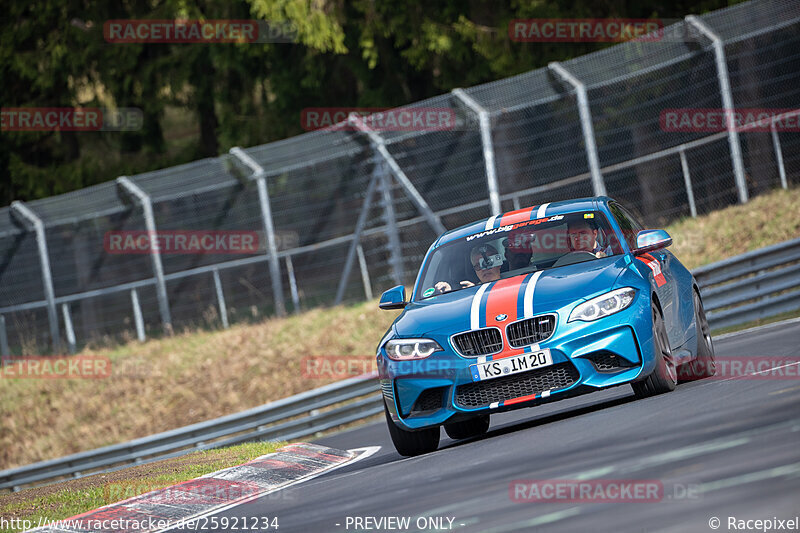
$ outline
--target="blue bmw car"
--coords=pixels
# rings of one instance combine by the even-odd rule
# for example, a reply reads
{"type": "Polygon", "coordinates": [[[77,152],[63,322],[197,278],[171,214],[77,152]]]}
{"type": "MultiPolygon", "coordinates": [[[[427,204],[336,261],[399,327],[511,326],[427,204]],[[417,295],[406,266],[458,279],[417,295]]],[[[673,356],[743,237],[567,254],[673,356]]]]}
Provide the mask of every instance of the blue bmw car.
{"type": "Polygon", "coordinates": [[[692,275],[667,248],[673,242],[665,230],[646,230],[630,211],[609,197],[599,197],[543,204],[495,216],[444,233],[429,247],[409,299],[403,286],[394,287],[381,295],[381,309],[404,309],[378,345],[377,360],[387,422],[393,443],[400,454],[410,456],[431,452],[438,448],[441,425],[452,439],[465,439],[486,433],[492,413],[532,406],[628,383],[639,398],[672,391],[679,382],[711,376],[715,371],[713,347],[697,283],[692,275]]]}

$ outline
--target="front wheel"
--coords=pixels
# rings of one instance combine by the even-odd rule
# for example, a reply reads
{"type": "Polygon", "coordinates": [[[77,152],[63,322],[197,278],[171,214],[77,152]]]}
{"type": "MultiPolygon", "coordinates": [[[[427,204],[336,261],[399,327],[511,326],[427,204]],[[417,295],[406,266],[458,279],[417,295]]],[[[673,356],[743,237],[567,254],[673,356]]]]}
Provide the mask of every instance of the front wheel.
{"type": "Polygon", "coordinates": [[[385,416],[391,439],[398,453],[404,456],[416,456],[435,451],[438,447],[440,436],[440,429],[438,426],[416,431],[407,431],[400,428],[393,422],[385,404],[384,405],[385,416]]]}
{"type": "Polygon", "coordinates": [[[681,381],[689,381],[701,379],[713,376],[716,372],[716,365],[712,339],[711,338],[709,325],[705,314],[703,306],[697,291],[693,291],[693,295],[695,315],[697,344],[697,351],[695,359],[678,367],[679,373],[679,377],[681,381]]]}
{"type": "Polygon", "coordinates": [[[652,396],[674,390],[677,384],[677,373],[669,343],[665,325],[660,311],[654,302],[651,307],[653,319],[653,340],[656,362],[656,367],[651,374],[641,381],[631,384],[635,395],[640,398],[652,396]]]}

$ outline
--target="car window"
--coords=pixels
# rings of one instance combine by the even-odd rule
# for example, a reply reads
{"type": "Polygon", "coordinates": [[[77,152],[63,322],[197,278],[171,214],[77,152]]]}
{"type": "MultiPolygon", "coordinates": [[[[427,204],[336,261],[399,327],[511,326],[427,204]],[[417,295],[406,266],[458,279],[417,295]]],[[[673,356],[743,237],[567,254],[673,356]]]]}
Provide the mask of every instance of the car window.
{"type": "Polygon", "coordinates": [[[622,253],[622,249],[606,217],[599,211],[583,211],[536,219],[483,231],[454,240],[436,248],[425,263],[415,293],[417,300],[428,298],[436,295],[531,272],[591,260],[622,253]]]}
{"type": "Polygon", "coordinates": [[[643,225],[639,223],[635,217],[630,214],[625,208],[614,202],[609,203],[609,207],[614,217],[617,221],[622,231],[624,238],[631,250],[636,249],[636,237],[639,231],[645,229],[643,225]]]}

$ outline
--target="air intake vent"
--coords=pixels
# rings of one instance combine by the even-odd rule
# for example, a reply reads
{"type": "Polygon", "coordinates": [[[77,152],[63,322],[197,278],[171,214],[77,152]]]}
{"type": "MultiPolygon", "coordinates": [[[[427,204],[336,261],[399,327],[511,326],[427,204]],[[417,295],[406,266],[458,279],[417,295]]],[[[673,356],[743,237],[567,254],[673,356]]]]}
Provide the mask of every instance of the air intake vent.
{"type": "Polygon", "coordinates": [[[453,343],[457,351],[463,356],[474,357],[499,353],[502,349],[502,339],[501,334],[498,328],[484,328],[454,335],[452,338],[453,343]]]}
{"type": "Polygon", "coordinates": [[[515,348],[519,348],[544,341],[552,335],[556,324],[556,315],[549,314],[518,321],[508,325],[507,330],[507,334],[510,345],[515,348]]]}

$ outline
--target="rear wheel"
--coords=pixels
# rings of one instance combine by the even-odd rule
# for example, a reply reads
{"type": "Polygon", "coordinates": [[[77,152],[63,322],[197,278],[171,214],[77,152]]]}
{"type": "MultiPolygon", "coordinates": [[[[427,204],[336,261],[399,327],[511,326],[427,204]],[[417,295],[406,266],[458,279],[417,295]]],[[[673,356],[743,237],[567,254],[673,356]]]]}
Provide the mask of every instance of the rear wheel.
{"type": "Polygon", "coordinates": [[[415,456],[435,451],[438,447],[440,435],[440,429],[438,426],[416,431],[407,431],[400,428],[393,422],[385,404],[384,406],[385,416],[392,441],[398,453],[404,456],[415,456]]]}
{"type": "Polygon", "coordinates": [[[665,325],[660,311],[656,305],[652,303],[653,331],[653,341],[656,360],[656,367],[651,374],[641,381],[631,384],[635,395],[640,398],[656,395],[674,390],[677,384],[677,373],[669,343],[665,325]]]}
{"type": "Polygon", "coordinates": [[[708,323],[702,303],[697,292],[693,290],[693,295],[695,314],[697,345],[697,351],[695,359],[680,366],[678,374],[681,381],[689,381],[701,379],[713,376],[716,372],[716,367],[714,351],[708,323]]]}
{"type": "Polygon", "coordinates": [[[444,428],[447,435],[453,440],[465,439],[482,435],[486,433],[490,424],[490,415],[481,415],[480,416],[458,422],[448,424],[444,424],[444,428]]]}

